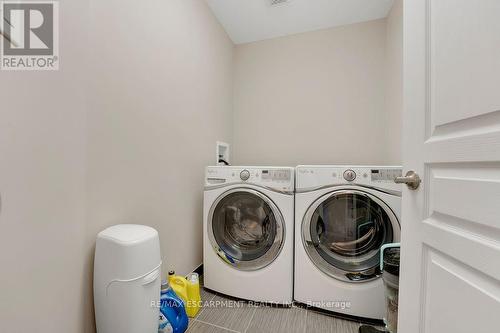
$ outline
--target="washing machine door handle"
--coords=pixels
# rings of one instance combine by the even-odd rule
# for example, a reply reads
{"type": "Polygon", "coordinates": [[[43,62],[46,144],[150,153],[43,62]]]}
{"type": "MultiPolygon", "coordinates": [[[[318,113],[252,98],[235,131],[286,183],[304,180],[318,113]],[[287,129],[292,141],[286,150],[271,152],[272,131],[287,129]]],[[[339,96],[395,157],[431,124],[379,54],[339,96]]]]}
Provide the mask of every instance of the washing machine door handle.
{"type": "Polygon", "coordinates": [[[320,238],[315,235],[315,237],[312,236],[310,232],[306,232],[308,233],[303,233],[303,241],[309,246],[314,246],[315,248],[319,247],[320,243],[319,239],[320,238]]]}
{"type": "Polygon", "coordinates": [[[306,240],[306,244],[311,245],[315,247],[319,247],[320,244],[318,240],[314,240],[310,239],[308,240],[306,240]]]}
{"type": "Polygon", "coordinates": [[[361,272],[349,272],[344,275],[350,280],[354,282],[369,280],[376,278],[380,276],[380,272],[377,267],[376,269],[372,268],[371,269],[361,272]]]}

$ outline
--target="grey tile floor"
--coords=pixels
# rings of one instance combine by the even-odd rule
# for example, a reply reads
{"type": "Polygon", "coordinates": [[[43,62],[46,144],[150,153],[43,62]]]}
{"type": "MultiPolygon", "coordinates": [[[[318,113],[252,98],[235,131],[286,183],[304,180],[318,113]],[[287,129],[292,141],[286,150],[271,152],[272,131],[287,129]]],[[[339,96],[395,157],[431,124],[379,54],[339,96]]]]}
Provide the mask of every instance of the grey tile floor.
{"type": "Polygon", "coordinates": [[[300,307],[272,307],[263,305],[259,306],[230,298],[202,289],[201,298],[205,305],[195,318],[190,319],[188,333],[225,333],[229,332],[246,333],[294,333],[317,332],[346,333],[358,333],[359,323],[340,319],[300,307]]]}

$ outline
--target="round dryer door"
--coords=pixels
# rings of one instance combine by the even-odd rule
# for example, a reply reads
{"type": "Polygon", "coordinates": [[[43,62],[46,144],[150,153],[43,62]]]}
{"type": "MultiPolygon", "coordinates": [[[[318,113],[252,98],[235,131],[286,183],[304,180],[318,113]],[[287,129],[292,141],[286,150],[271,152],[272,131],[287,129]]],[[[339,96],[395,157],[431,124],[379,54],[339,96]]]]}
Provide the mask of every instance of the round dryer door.
{"type": "Polygon", "coordinates": [[[233,189],[221,195],[211,208],[207,229],[212,246],[221,259],[236,269],[245,270],[255,270],[263,268],[273,262],[279,254],[284,242],[284,220],[276,205],[265,195],[257,191],[249,189],[233,189]]]}
{"type": "Polygon", "coordinates": [[[302,237],[305,248],[310,258],[317,267],[325,273],[340,280],[352,282],[358,282],[367,281],[378,277],[379,271],[380,249],[382,245],[393,241],[394,228],[399,228],[399,223],[394,213],[383,201],[369,193],[359,190],[339,190],[330,193],[320,198],[310,207],[305,216],[302,225],[302,237]]]}

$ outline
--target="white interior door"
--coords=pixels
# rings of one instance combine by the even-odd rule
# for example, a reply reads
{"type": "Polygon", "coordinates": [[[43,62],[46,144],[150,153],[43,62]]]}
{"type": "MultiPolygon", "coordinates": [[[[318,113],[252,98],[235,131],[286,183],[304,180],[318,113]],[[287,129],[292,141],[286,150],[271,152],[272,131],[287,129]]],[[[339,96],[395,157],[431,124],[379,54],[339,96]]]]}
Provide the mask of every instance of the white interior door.
{"type": "Polygon", "coordinates": [[[400,288],[399,331],[404,333],[421,332],[445,333],[500,332],[500,44],[500,0],[405,0],[404,11],[404,80],[405,88],[403,145],[405,171],[414,170],[424,179],[418,190],[405,189],[403,194],[402,239],[402,272],[400,288]]]}

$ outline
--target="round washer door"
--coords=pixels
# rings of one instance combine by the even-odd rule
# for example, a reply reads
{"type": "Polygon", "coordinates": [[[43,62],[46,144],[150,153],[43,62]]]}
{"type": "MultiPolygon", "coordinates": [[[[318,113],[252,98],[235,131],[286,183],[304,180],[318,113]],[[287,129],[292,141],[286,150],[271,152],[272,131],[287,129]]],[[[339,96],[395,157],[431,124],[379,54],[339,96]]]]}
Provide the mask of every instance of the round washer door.
{"type": "Polygon", "coordinates": [[[310,259],[320,270],[330,276],[343,281],[360,282],[372,280],[379,276],[380,248],[384,244],[393,242],[395,228],[400,228],[397,218],[390,208],[383,201],[371,194],[361,190],[337,190],[322,196],[311,205],[305,215],[302,224],[302,236],[303,244],[310,259]]]}
{"type": "Polygon", "coordinates": [[[239,188],[225,192],[215,201],[209,213],[208,226],[207,230],[212,247],[222,260],[233,267],[240,270],[258,270],[270,264],[276,259],[280,252],[284,242],[285,229],[284,220],[279,210],[269,197],[256,190],[239,188]]]}

